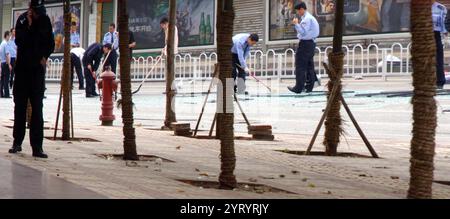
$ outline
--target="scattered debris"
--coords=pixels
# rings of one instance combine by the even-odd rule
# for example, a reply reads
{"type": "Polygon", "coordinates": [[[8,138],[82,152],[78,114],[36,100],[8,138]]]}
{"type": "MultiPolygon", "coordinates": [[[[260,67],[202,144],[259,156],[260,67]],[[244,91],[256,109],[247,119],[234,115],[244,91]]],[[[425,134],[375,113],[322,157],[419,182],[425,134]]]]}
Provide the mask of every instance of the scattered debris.
{"type": "Polygon", "coordinates": [[[331,195],[333,193],[331,191],[327,191],[327,193],[325,194],[331,195]]]}
{"type": "Polygon", "coordinates": [[[197,172],[199,172],[201,171],[197,168],[195,168],[196,173],[197,172]]]}
{"type": "Polygon", "coordinates": [[[291,173],[294,174],[299,174],[299,171],[295,170],[292,170],[291,173]]]}
{"type": "Polygon", "coordinates": [[[68,144],[73,144],[73,143],[69,141],[69,142],[66,143],[68,144]]]}
{"type": "Polygon", "coordinates": [[[181,149],[181,146],[177,146],[176,149],[179,150],[181,149]]]}
{"type": "Polygon", "coordinates": [[[309,180],[307,178],[303,178],[302,181],[303,182],[307,182],[309,180]]]}
{"type": "Polygon", "coordinates": [[[391,176],[391,179],[396,180],[400,178],[396,176],[391,176]]]}
{"type": "Polygon", "coordinates": [[[208,177],[210,176],[206,173],[201,173],[198,175],[208,177]]]}
{"type": "Polygon", "coordinates": [[[307,187],[313,188],[317,187],[312,183],[311,183],[307,185],[309,186],[307,187]]]}
{"type": "Polygon", "coordinates": [[[283,174],[279,175],[280,178],[285,178],[285,175],[281,175],[283,174]]]}

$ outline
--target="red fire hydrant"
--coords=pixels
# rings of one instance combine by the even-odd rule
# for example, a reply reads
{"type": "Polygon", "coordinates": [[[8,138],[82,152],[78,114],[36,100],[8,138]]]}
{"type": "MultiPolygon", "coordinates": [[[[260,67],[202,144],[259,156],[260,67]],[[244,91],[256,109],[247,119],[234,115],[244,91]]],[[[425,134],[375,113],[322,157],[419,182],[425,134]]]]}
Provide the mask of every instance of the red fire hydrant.
{"type": "Polygon", "coordinates": [[[111,70],[110,72],[110,68],[106,68],[106,71],[101,74],[100,77],[101,78],[98,82],[98,85],[99,89],[102,89],[102,113],[99,118],[102,122],[102,126],[112,126],[115,119],[115,115],[113,113],[114,106],[113,99],[113,92],[117,91],[118,83],[115,79],[115,75],[111,70]]]}

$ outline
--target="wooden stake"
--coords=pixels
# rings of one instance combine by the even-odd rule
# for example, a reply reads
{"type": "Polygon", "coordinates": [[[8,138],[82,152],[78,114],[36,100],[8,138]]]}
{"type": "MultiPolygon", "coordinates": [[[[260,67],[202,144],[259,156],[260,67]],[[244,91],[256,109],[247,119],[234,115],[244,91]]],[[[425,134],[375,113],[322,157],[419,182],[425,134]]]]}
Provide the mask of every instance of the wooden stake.
{"type": "Polygon", "coordinates": [[[379,157],[374,149],[366,137],[364,133],[360,127],[352,113],[345,100],[341,95],[341,100],[344,107],[346,111],[353,123],[359,134],[366,145],[372,156],[372,157],[376,158],[380,158],[379,157]]]}
{"type": "Polygon", "coordinates": [[[201,112],[198,119],[195,130],[193,136],[195,137],[197,134],[200,123],[207,103],[207,101],[211,92],[212,87],[213,85],[214,79],[218,76],[219,70],[219,65],[217,64],[215,64],[215,69],[213,74],[213,78],[212,79],[208,90],[205,99],[204,103],[202,107],[201,112]]]}

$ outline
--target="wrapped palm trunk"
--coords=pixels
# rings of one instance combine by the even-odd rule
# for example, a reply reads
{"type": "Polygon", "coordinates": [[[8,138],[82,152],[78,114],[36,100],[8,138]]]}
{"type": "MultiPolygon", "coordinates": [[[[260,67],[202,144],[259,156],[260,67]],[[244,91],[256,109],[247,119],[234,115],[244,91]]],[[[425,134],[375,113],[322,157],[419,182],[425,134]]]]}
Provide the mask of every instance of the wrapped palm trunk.
{"type": "Polygon", "coordinates": [[[411,55],[412,55],[414,94],[412,99],[413,111],[413,125],[411,145],[410,174],[411,174],[410,185],[408,192],[408,198],[419,198],[421,199],[432,198],[432,190],[434,163],[435,145],[435,138],[437,123],[437,108],[435,99],[436,93],[436,45],[434,36],[431,10],[432,6],[432,1],[428,0],[411,0],[411,23],[412,45],[411,55]]]}
{"type": "Polygon", "coordinates": [[[343,75],[343,67],[344,53],[342,52],[342,48],[344,17],[344,0],[337,0],[336,4],[335,19],[333,42],[333,51],[329,55],[329,61],[330,65],[327,71],[330,79],[328,86],[329,91],[328,94],[328,101],[332,101],[325,123],[325,133],[324,144],[326,148],[326,155],[331,156],[336,156],[341,134],[342,134],[342,120],[340,112],[341,104],[342,86],[341,79],[343,75]],[[335,86],[337,86],[336,91],[335,98],[331,99],[332,91],[335,86]]]}

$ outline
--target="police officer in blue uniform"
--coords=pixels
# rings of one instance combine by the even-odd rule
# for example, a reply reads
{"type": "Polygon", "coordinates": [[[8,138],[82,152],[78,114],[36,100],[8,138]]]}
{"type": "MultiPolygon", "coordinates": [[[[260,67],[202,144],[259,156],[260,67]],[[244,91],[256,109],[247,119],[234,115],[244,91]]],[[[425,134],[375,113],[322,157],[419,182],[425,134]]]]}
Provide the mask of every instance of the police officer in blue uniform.
{"type": "Polygon", "coordinates": [[[296,93],[301,93],[306,87],[306,92],[310,92],[313,90],[316,77],[314,69],[314,56],[316,44],[315,41],[318,36],[320,32],[319,28],[319,24],[313,15],[310,14],[307,10],[306,4],[303,1],[295,6],[296,13],[301,17],[301,21],[297,18],[293,18],[293,22],[297,35],[298,39],[300,40],[298,48],[296,52],[296,68],[295,72],[296,76],[296,85],[293,87],[288,87],[289,91],[296,93]],[[309,83],[305,85],[307,77],[309,83]]]}
{"type": "Polygon", "coordinates": [[[247,57],[249,56],[251,47],[255,46],[259,40],[259,36],[256,34],[241,33],[236,35],[232,38],[233,44],[231,51],[232,53],[232,75],[236,85],[234,87],[234,92],[245,93],[245,86],[246,74],[251,74],[251,69],[247,66],[246,61],[247,57]]]}
{"type": "Polygon", "coordinates": [[[445,6],[433,0],[432,9],[432,14],[433,26],[435,35],[436,47],[436,62],[437,84],[437,88],[442,90],[446,82],[444,70],[444,54],[442,40],[442,33],[446,36],[448,35],[448,31],[446,29],[445,25],[445,21],[447,13],[447,10],[445,6]]]}
{"type": "Polygon", "coordinates": [[[16,25],[16,37],[15,42],[17,45],[17,57],[15,69],[15,79],[13,91],[15,107],[14,112],[14,128],[13,133],[14,139],[13,146],[8,153],[16,153],[22,150],[21,146],[25,136],[26,124],[27,103],[30,102],[32,107],[32,112],[30,128],[30,141],[32,148],[32,156],[40,158],[45,158],[49,157],[43,151],[43,101],[45,89],[45,74],[47,59],[53,53],[55,46],[52,27],[50,19],[47,15],[43,0],[31,0],[28,11],[19,16],[16,25]]]}

